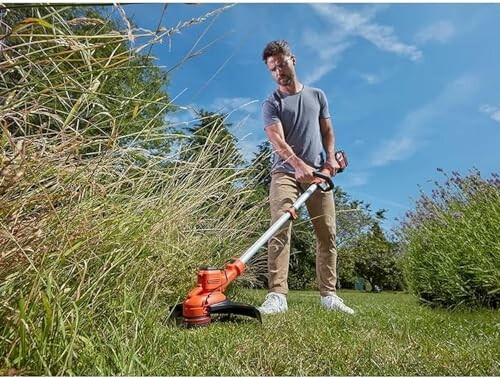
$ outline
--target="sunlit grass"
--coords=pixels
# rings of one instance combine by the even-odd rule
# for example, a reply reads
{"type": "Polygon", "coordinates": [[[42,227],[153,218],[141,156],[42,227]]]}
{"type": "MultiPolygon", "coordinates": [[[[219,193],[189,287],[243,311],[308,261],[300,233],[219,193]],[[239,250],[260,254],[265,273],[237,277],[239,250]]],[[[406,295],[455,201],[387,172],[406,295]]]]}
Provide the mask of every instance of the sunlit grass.
{"type": "MultiPolygon", "coordinates": [[[[349,292],[345,291],[339,293],[356,311],[355,317],[323,310],[320,306],[317,292],[291,292],[289,299],[289,311],[283,315],[265,317],[262,327],[253,322],[234,324],[228,328],[226,323],[216,324],[216,330],[204,328],[202,338],[223,339],[224,349],[238,350],[236,355],[228,355],[218,350],[218,357],[228,360],[222,374],[275,375],[383,375],[445,375],[498,374],[499,366],[495,353],[499,345],[498,313],[493,311],[471,312],[451,312],[443,310],[435,310],[418,305],[415,299],[408,295],[399,293],[386,293],[378,294],[349,292]]],[[[263,300],[264,292],[247,292],[247,301],[258,304],[263,300]]],[[[220,364],[198,369],[196,374],[217,374],[220,369],[220,364]]],[[[199,354],[188,357],[203,359],[202,351],[193,351],[199,354]]],[[[195,337],[195,335],[181,333],[181,337],[195,337]]],[[[172,371],[176,374],[184,374],[187,370],[172,371]]]]}
{"type": "MultiPolygon", "coordinates": [[[[378,294],[341,291],[340,295],[357,311],[353,317],[320,308],[317,292],[291,292],[289,296],[289,311],[282,315],[264,317],[262,325],[254,319],[234,318],[228,321],[215,321],[209,327],[194,329],[179,328],[165,320],[165,304],[160,302],[155,305],[157,309],[138,316],[125,305],[115,321],[110,320],[103,323],[85,340],[77,340],[78,358],[74,371],[78,374],[216,375],[496,375],[500,372],[497,354],[499,343],[498,313],[487,310],[472,312],[436,310],[419,305],[412,296],[400,293],[384,293],[378,294]]],[[[265,291],[234,290],[231,298],[257,305],[264,299],[265,291]]]]}

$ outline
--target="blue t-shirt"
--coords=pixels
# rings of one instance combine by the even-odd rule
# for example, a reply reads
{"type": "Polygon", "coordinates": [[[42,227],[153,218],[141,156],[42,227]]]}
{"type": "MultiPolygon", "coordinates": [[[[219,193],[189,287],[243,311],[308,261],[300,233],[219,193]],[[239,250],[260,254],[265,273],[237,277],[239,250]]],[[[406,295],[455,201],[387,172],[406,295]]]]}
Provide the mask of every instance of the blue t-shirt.
{"type": "MultiPolygon", "coordinates": [[[[330,118],[327,99],[323,91],[319,89],[305,86],[299,93],[289,95],[281,92],[277,89],[263,102],[262,109],[264,124],[264,128],[276,123],[281,123],[284,132],[285,140],[291,147],[295,154],[307,164],[317,169],[321,168],[325,162],[325,157],[319,120],[323,118],[330,118]]],[[[282,160],[278,153],[273,154],[272,172],[278,171],[289,173],[294,173],[294,168],[288,163],[282,160]]]]}

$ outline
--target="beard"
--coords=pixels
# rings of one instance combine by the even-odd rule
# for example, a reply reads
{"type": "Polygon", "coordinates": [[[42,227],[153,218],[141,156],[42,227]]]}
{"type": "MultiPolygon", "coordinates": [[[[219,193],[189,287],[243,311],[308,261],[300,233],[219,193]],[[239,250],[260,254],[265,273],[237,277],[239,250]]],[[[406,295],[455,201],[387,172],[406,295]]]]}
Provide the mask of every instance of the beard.
{"type": "Polygon", "coordinates": [[[287,86],[292,84],[293,82],[293,77],[290,75],[286,75],[286,74],[284,75],[280,75],[276,80],[277,83],[282,86],[287,86]]]}

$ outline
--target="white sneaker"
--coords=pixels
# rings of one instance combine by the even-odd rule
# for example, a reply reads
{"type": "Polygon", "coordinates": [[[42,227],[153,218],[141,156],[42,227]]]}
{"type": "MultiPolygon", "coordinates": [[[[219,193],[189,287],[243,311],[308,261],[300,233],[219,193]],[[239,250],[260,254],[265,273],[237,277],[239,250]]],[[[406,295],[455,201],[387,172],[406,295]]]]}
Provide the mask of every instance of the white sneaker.
{"type": "Polygon", "coordinates": [[[271,292],[272,293],[268,293],[264,302],[258,309],[262,314],[274,314],[286,312],[288,308],[287,305],[286,296],[283,294],[271,292]]]}
{"type": "Polygon", "coordinates": [[[351,315],[355,313],[355,311],[343,303],[343,300],[339,297],[335,295],[336,296],[322,296],[320,300],[322,306],[329,310],[338,310],[351,315]]]}

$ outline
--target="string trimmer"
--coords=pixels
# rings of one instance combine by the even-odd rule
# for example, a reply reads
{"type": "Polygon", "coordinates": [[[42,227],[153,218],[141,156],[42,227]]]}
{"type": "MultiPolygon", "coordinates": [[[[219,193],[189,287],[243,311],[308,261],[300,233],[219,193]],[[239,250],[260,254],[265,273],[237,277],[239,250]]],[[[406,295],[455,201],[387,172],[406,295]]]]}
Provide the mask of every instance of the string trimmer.
{"type": "MultiPolygon", "coordinates": [[[[189,293],[184,301],[172,309],[171,317],[176,319],[183,318],[183,324],[189,327],[198,326],[204,326],[210,324],[212,314],[234,314],[248,316],[262,321],[260,313],[254,306],[233,302],[227,299],[224,292],[229,284],[245,271],[246,264],[269,239],[290,219],[296,219],[298,210],[318,188],[325,192],[333,189],[334,185],[331,177],[320,172],[314,172],[315,176],[319,178],[315,183],[311,184],[308,188],[296,201],[241,257],[228,262],[223,270],[213,267],[203,267],[197,273],[197,285],[189,293]]],[[[335,157],[340,167],[336,172],[341,173],[347,165],[347,158],[343,151],[335,152],[335,157]]]]}

